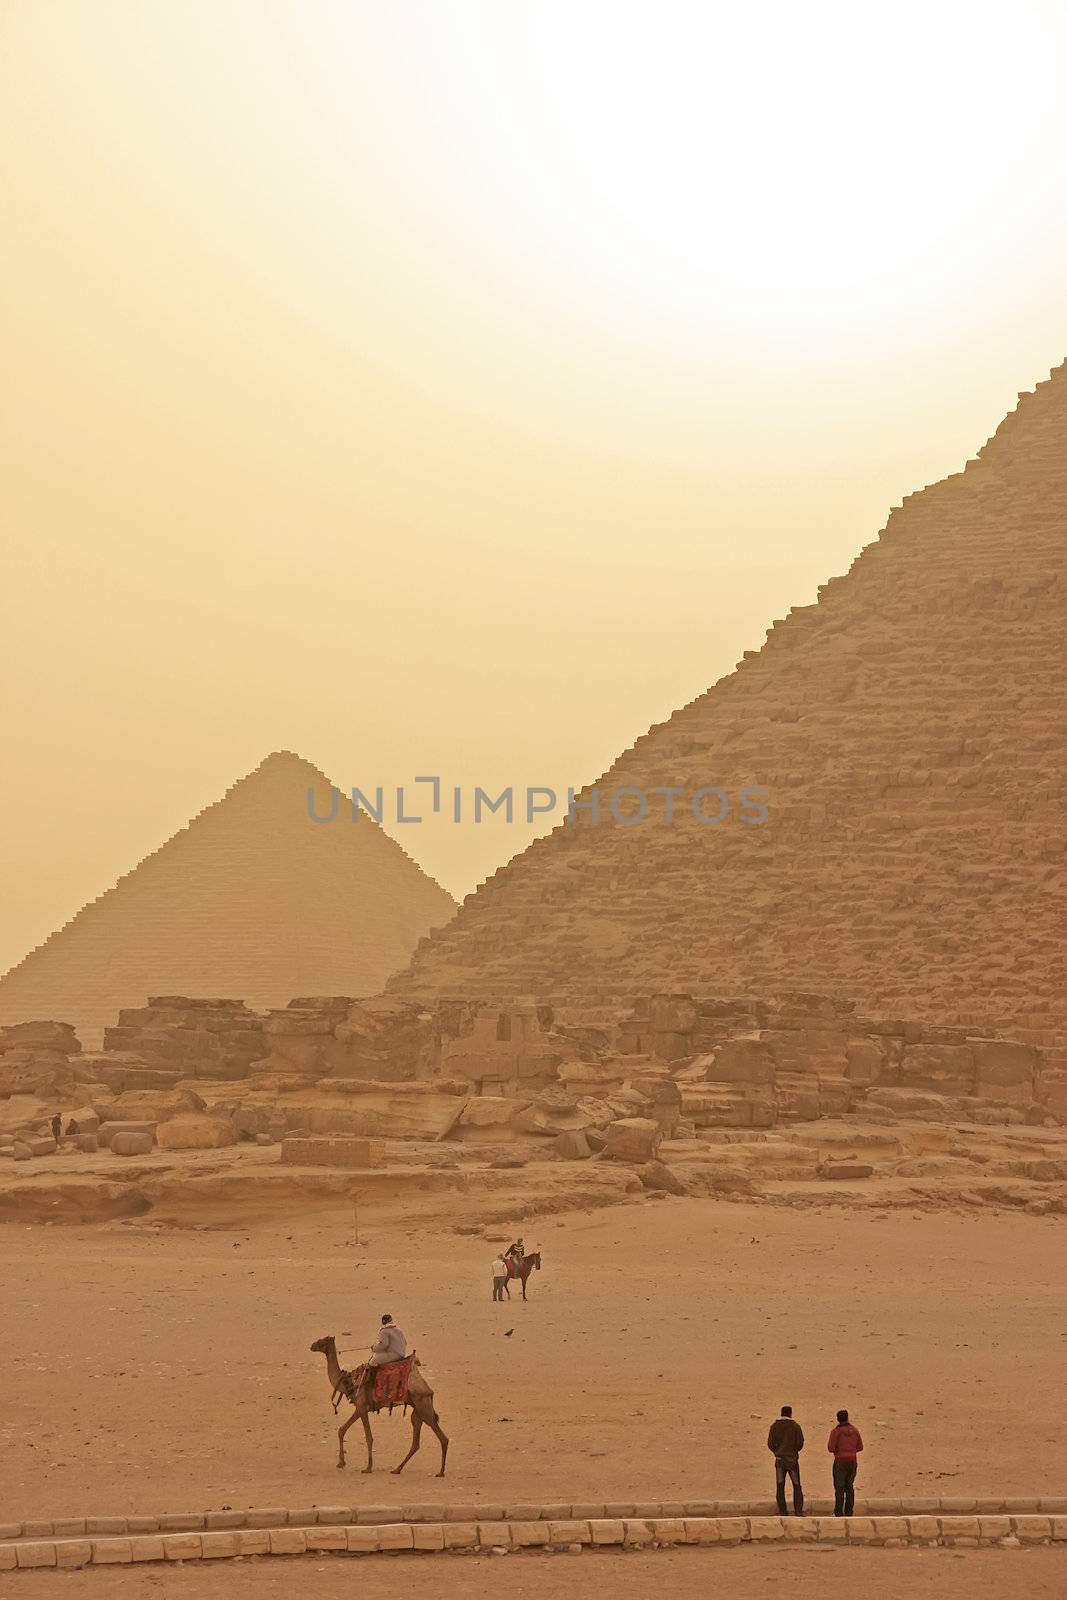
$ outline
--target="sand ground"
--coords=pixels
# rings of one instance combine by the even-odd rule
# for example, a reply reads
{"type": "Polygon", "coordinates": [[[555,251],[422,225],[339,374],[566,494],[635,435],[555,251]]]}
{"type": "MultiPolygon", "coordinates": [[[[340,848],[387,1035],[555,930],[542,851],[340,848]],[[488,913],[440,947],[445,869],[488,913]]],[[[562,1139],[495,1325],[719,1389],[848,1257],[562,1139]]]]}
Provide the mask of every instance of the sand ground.
{"type": "Polygon", "coordinates": [[[7,1586],[0,1579],[0,1596],[19,1594],[27,1600],[97,1600],[105,1592],[110,1600],[285,1600],[301,1592],[322,1600],[341,1600],[357,1587],[361,1600],[392,1600],[399,1592],[408,1600],[485,1600],[504,1593],[510,1600],[567,1600],[611,1594],[612,1600],[643,1600],[664,1589],[676,1600],[763,1600],[770,1594],[787,1591],[792,1600],[823,1600],[827,1594],[867,1594],[884,1600],[980,1600],[1061,1600],[1067,1589],[1067,1550],[1047,1548],[1020,1551],[872,1550],[690,1550],[656,1553],[511,1556],[505,1558],[417,1557],[344,1558],[276,1558],[162,1569],[143,1567],[76,1572],[34,1571],[12,1575],[7,1586]]]}
{"type": "MultiPolygon", "coordinates": [[[[363,1215],[364,1244],[356,1248],[349,1208],[304,1212],[282,1225],[162,1231],[123,1222],[85,1229],[11,1224],[0,1230],[4,1298],[3,1407],[0,1413],[0,1505],[11,1518],[174,1511],[270,1504],[392,1504],[460,1500],[736,1498],[769,1491],[766,1427],[782,1402],[791,1401],[810,1438],[804,1464],[809,1494],[828,1489],[825,1437],[837,1405],[849,1405],[867,1440],[859,1490],[870,1495],[1067,1493],[1060,1402],[1067,1349],[1062,1220],[1015,1214],[871,1214],[675,1199],[552,1216],[526,1228],[527,1248],[542,1247],[545,1269],[531,1279],[529,1304],[492,1305],[487,1276],[493,1245],[452,1232],[440,1196],[426,1198],[422,1216],[363,1215]],[[324,1365],[307,1347],[330,1331],[357,1361],[385,1309],[394,1313],[425,1361],[452,1444],[446,1485],[439,1484],[433,1440],[403,1476],[363,1476],[359,1429],[351,1430],[352,1464],[343,1475],[335,1469],[335,1429],[324,1365]]],[[[399,1415],[378,1419],[379,1467],[392,1467],[405,1451],[409,1424],[399,1415]]]]}

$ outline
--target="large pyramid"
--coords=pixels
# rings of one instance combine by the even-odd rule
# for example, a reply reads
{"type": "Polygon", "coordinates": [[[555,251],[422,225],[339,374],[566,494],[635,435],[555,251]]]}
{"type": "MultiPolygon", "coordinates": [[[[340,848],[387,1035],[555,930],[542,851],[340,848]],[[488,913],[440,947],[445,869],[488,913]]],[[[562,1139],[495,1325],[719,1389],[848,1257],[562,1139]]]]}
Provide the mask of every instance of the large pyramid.
{"type": "Polygon", "coordinates": [[[307,790],[314,788],[320,817],[330,813],[330,783],[315,767],[289,752],[275,753],[0,979],[0,1024],[44,1017],[73,1022],[84,1043],[96,1044],[121,1007],[143,1006],[150,994],[239,997],[254,1007],[282,1006],[295,995],[373,994],[405,963],[419,938],[454,914],[454,901],[366,814],[354,824],[344,803],[333,823],[318,825],[308,819],[307,790]]]}
{"type": "Polygon", "coordinates": [[[1067,600],[1062,561],[1067,518],[1067,366],[1021,401],[967,469],[908,498],[845,575],[822,585],[817,603],[795,608],[731,674],[642,738],[597,782],[602,811],[595,826],[584,813],[524,851],[468,898],[454,922],[423,944],[394,986],[413,994],[596,995],[665,992],[716,994],[812,991],[856,1000],[867,1010],[900,1016],[1006,1020],[1042,1028],[1067,1004],[1064,943],[1067,600]],[[770,815],[762,825],[744,824],[735,800],[724,823],[696,822],[686,798],[705,785],[765,787],[770,815]],[[612,820],[605,798],[621,785],[682,788],[673,825],[664,822],[665,799],[651,795],[648,820],[623,826],[612,820]]]}

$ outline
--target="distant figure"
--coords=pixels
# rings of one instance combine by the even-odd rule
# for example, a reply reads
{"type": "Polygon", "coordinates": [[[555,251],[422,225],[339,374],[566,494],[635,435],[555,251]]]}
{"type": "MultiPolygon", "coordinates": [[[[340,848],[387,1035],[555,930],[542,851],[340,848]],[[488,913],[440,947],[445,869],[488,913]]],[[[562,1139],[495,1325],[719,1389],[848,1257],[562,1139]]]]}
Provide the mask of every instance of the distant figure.
{"type": "Polygon", "coordinates": [[[854,1487],[858,1464],[857,1457],[863,1449],[863,1443],[858,1429],[850,1423],[847,1409],[836,1412],[837,1424],[830,1433],[827,1448],[834,1458],[832,1471],[835,1496],[834,1516],[852,1516],[854,1509],[854,1487]]]}
{"type": "Polygon", "coordinates": [[[61,1141],[62,1133],[62,1119],[61,1115],[57,1113],[51,1118],[51,1128],[53,1137],[58,1145],[61,1141]]]}
{"type": "Polygon", "coordinates": [[[766,1443],[774,1456],[775,1462],[777,1510],[780,1516],[786,1516],[785,1482],[787,1477],[791,1480],[794,1511],[795,1516],[803,1516],[804,1500],[799,1467],[799,1455],[804,1445],[804,1437],[801,1427],[793,1418],[792,1406],[782,1406],[780,1415],[771,1425],[766,1443]]]}
{"type": "Polygon", "coordinates": [[[77,1121],[72,1118],[68,1122],[66,1130],[66,1137],[76,1137],[80,1134],[80,1129],[77,1121]]]}
{"type": "Polygon", "coordinates": [[[503,1301],[505,1288],[507,1281],[507,1265],[503,1258],[499,1256],[492,1263],[492,1276],[493,1292],[492,1297],[494,1301],[503,1301]]]}
{"type": "Polygon", "coordinates": [[[524,1242],[521,1236],[509,1246],[505,1254],[517,1263],[521,1263],[525,1255],[524,1246],[524,1242]]]}
{"type": "Polygon", "coordinates": [[[369,1393],[373,1393],[377,1368],[404,1359],[406,1355],[406,1339],[403,1333],[394,1322],[390,1314],[383,1314],[378,1337],[372,1348],[367,1362],[363,1385],[369,1393]]]}

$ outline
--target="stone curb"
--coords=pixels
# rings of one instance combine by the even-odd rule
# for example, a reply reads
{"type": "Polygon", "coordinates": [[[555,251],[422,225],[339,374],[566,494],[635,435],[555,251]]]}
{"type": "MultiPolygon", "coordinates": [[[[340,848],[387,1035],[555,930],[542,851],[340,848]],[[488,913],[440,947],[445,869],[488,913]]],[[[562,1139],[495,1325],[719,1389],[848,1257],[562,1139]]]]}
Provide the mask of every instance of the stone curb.
{"type": "MultiPolygon", "coordinates": [[[[409,1504],[401,1506],[346,1506],[274,1507],[128,1517],[92,1517],[0,1523],[0,1545],[10,1542],[173,1533],[363,1525],[432,1524],[451,1522],[535,1522],[675,1518],[778,1518],[773,1501],[729,1501],[695,1500],[683,1502],[536,1503],[494,1504],[409,1504]]],[[[1067,1497],[958,1497],[856,1499],[855,1517],[974,1515],[1067,1515],[1067,1497]]],[[[807,1500],[809,1516],[832,1514],[833,1499],[816,1496],[807,1500]]]]}
{"type": "Polygon", "coordinates": [[[302,1527],[284,1526],[60,1539],[19,1540],[0,1546],[0,1570],[49,1567],[70,1569],[93,1565],[236,1558],[335,1551],[356,1554],[449,1550],[502,1553],[519,1550],[649,1549],[666,1547],[813,1542],[887,1547],[921,1546],[1021,1548],[1028,1545],[1067,1543],[1067,1514],[978,1514],[912,1514],[841,1517],[814,1515],[796,1519],[770,1516],[562,1518],[521,1520],[450,1520],[438,1522],[347,1523],[318,1522],[302,1527]]]}

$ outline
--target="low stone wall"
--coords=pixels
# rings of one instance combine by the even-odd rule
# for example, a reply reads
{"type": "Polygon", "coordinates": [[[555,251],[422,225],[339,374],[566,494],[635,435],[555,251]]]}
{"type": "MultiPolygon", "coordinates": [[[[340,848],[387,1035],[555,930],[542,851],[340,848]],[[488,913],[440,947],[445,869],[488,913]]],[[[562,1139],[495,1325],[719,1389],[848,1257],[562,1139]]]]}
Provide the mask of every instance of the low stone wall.
{"type": "Polygon", "coordinates": [[[308,1136],[285,1138],[281,1144],[281,1159],[283,1163],[293,1165],[312,1165],[355,1170],[381,1167],[384,1158],[381,1144],[370,1140],[352,1137],[326,1138],[308,1136]]]}
{"type": "Polygon", "coordinates": [[[336,1520],[328,1507],[303,1525],[248,1526],[208,1531],[153,1531],[116,1536],[43,1538],[0,1544],[0,1570],[235,1558],[256,1555],[294,1555],[334,1551],[355,1554],[414,1551],[507,1553],[526,1550],[653,1549],[687,1546],[785,1545],[790,1543],[903,1547],[918,1546],[1019,1548],[1067,1542],[1067,1515],[1038,1513],[938,1514],[857,1514],[847,1519],[818,1514],[797,1518],[689,1514],[680,1506],[677,1515],[620,1514],[600,1517],[564,1516],[557,1518],[452,1518],[437,1521],[359,1522],[336,1520]]]}

